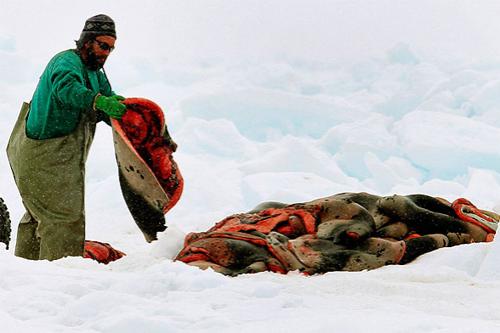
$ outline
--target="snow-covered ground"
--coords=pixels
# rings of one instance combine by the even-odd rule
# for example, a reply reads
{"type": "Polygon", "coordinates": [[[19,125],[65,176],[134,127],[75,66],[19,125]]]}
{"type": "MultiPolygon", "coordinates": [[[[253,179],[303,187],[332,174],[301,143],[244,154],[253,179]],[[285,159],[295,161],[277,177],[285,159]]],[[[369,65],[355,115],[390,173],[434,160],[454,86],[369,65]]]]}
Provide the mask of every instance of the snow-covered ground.
{"type": "Polygon", "coordinates": [[[346,191],[366,191],[380,195],[422,193],[449,198],[466,197],[481,208],[500,211],[500,49],[498,40],[500,4],[495,1],[301,1],[295,0],[261,1],[103,1],[67,2],[60,0],[28,1],[0,0],[0,192],[11,212],[14,230],[23,211],[4,151],[22,101],[29,100],[43,67],[54,53],[73,46],[87,17],[103,12],[115,19],[118,32],[117,47],[106,67],[115,91],[127,97],[138,96],[152,99],[164,108],[171,134],[180,146],[175,155],[185,179],[185,191],[178,205],[166,216],[169,227],[156,243],[146,244],[129,214],[120,193],[110,131],[105,125],[99,125],[87,169],[87,238],[110,243],[128,256],[107,266],[79,258],[34,262],[13,257],[13,250],[0,251],[0,332],[200,332],[259,331],[286,332],[500,332],[500,242],[473,244],[434,251],[405,266],[390,266],[363,273],[334,272],[318,276],[263,273],[230,278],[172,261],[188,231],[203,231],[228,214],[245,211],[264,200],[298,202],[346,191]]]}

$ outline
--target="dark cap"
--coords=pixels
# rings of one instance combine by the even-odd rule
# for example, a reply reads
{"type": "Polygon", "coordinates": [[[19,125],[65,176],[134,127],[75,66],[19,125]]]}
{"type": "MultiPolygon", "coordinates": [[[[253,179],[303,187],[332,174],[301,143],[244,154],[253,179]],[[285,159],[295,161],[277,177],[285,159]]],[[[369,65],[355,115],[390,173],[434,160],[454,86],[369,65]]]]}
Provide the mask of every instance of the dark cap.
{"type": "Polygon", "coordinates": [[[109,36],[116,38],[115,24],[113,20],[108,16],[103,14],[99,14],[89,18],[86,21],[79,40],[89,39],[92,37],[100,36],[104,35],[109,36]]]}

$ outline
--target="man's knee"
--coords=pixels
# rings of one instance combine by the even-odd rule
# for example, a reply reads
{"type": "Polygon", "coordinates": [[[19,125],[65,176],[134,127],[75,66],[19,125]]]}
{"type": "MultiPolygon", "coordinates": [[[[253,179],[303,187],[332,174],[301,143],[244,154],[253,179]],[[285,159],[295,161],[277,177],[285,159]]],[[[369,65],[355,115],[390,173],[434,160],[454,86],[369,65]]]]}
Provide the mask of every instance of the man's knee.
{"type": "Polygon", "coordinates": [[[37,231],[40,238],[40,254],[39,259],[54,260],[69,256],[83,256],[85,236],[85,221],[83,215],[79,220],[56,223],[44,221],[40,222],[37,231]]]}

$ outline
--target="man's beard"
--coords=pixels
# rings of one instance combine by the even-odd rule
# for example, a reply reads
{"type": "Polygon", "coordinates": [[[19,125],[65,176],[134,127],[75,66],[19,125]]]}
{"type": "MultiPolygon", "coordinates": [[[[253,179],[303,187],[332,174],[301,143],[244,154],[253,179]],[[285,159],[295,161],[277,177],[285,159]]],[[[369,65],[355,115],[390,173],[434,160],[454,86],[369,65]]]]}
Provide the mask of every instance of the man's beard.
{"type": "Polygon", "coordinates": [[[98,70],[102,68],[105,62],[105,58],[103,62],[98,61],[100,60],[93,51],[93,50],[89,48],[89,49],[86,50],[86,60],[84,60],[84,64],[91,70],[98,70]]]}

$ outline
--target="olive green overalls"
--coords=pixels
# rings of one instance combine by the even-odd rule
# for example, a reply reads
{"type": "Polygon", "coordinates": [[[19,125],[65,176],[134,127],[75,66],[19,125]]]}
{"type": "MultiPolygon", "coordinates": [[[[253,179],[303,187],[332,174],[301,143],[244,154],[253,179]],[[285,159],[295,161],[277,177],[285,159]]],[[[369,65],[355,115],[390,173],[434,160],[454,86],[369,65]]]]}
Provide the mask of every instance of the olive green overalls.
{"type": "Polygon", "coordinates": [[[12,171],[24,205],[27,211],[19,223],[15,252],[16,256],[35,260],[42,259],[53,260],[67,256],[83,256],[85,234],[84,188],[85,170],[85,164],[94,135],[96,126],[96,115],[94,110],[83,112],[76,130],[65,136],[40,140],[31,139],[26,134],[26,121],[29,110],[29,103],[23,103],[20,114],[8,143],[7,152],[12,171]]]}

